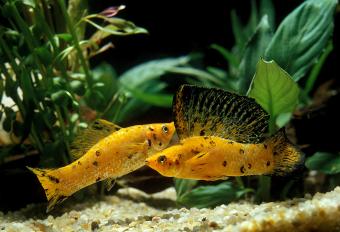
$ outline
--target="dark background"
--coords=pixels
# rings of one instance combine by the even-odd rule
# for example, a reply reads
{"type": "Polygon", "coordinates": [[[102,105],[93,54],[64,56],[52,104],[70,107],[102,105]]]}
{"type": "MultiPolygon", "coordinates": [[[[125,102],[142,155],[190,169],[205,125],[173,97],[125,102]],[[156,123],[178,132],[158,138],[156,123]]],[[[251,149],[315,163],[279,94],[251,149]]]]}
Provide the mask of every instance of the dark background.
{"type": "MultiPolygon", "coordinates": [[[[250,1],[233,0],[217,1],[191,1],[167,0],[157,1],[143,0],[109,1],[89,0],[91,13],[97,13],[110,6],[126,5],[126,9],[120,12],[117,16],[132,21],[137,25],[145,28],[149,31],[148,35],[138,35],[122,37],[110,37],[116,47],[94,58],[91,62],[93,67],[104,61],[112,64],[118,74],[136,65],[149,60],[167,57],[175,57],[188,54],[192,52],[207,52],[210,44],[216,43],[230,49],[234,43],[229,12],[234,8],[244,24],[250,16],[250,1]]],[[[13,163],[4,170],[0,170],[0,210],[3,211],[19,209],[29,203],[45,201],[44,193],[34,175],[28,172],[25,166],[34,161],[30,161],[18,168],[18,164],[13,163]]],[[[334,37],[334,49],[324,65],[316,86],[330,79],[337,79],[337,66],[339,62],[337,58],[338,53],[339,17],[339,13],[336,17],[334,37]]],[[[290,12],[303,1],[297,0],[289,1],[274,1],[276,12],[276,26],[290,12]]],[[[322,138],[325,133],[332,135],[331,129],[334,122],[338,124],[335,114],[339,101],[335,101],[330,112],[334,117],[334,121],[329,121],[327,125],[318,124],[321,130],[316,133],[312,129],[316,122],[307,123],[308,132],[316,141],[315,134],[322,138]]],[[[168,120],[171,116],[169,110],[158,109],[153,115],[158,115],[156,119],[148,115],[144,117],[155,122],[168,120]]],[[[221,56],[220,58],[213,59],[217,66],[228,67],[221,56]]],[[[336,141],[339,136],[331,136],[336,141]]],[[[305,130],[302,124],[301,131],[305,130]]],[[[140,118],[140,122],[146,121],[140,118]]],[[[324,122],[328,119],[326,115],[324,122]]]]}

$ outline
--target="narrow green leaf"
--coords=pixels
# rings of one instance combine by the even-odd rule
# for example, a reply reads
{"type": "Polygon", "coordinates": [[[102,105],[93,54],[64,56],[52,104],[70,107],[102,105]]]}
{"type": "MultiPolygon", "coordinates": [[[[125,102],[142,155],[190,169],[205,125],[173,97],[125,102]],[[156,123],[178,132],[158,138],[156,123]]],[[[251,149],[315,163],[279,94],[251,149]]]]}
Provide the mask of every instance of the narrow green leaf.
{"type": "Polygon", "coordinates": [[[237,15],[235,10],[232,10],[231,13],[231,21],[232,29],[236,44],[240,49],[241,51],[247,39],[243,31],[242,32],[243,27],[237,15]]]}
{"type": "Polygon", "coordinates": [[[171,107],[172,103],[173,96],[174,95],[170,94],[152,93],[142,92],[136,89],[128,88],[127,89],[131,94],[132,92],[133,97],[142,101],[149,104],[160,107],[171,107]]]}
{"type": "Polygon", "coordinates": [[[256,72],[252,84],[251,88],[248,95],[256,100],[270,115],[270,128],[271,132],[273,132],[276,119],[279,114],[292,112],[297,104],[298,103],[299,89],[298,85],[294,82],[290,76],[273,61],[268,62],[261,59],[257,65],[256,72]]]}
{"type": "Polygon", "coordinates": [[[326,46],[333,32],[334,23],[333,22],[334,11],[337,4],[337,0],[308,0],[303,3],[285,18],[279,26],[272,40],[267,47],[265,54],[265,58],[268,60],[274,60],[285,70],[292,75],[293,79],[296,81],[303,77],[310,68],[316,61],[326,46]]]}
{"type": "Polygon", "coordinates": [[[179,198],[186,193],[192,190],[195,185],[197,185],[198,181],[196,180],[182,179],[174,178],[175,187],[176,191],[177,198],[179,198]]]}
{"type": "Polygon", "coordinates": [[[128,86],[131,88],[135,88],[143,84],[153,80],[157,80],[163,75],[171,68],[187,64],[190,58],[184,55],[183,57],[173,58],[168,58],[156,60],[149,61],[141,64],[132,68],[125,72],[120,76],[119,80],[124,86],[128,86]]]}
{"type": "Polygon", "coordinates": [[[239,65],[239,61],[237,57],[233,53],[229,51],[225,48],[217,44],[213,44],[210,46],[213,50],[214,49],[220,53],[224,58],[227,61],[233,66],[237,67],[239,65]]]}
{"type": "Polygon", "coordinates": [[[239,77],[238,92],[245,95],[249,88],[252,79],[255,72],[257,62],[264,54],[266,48],[272,37],[272,32],[268,22],[268,16],[263,16],[254,33],[246,45],[239,67],[240,72],[239,77]]]}
{"type": "Polygon", "coordinates": [[[168,71],[174,73],[178,74],[191,76],[196,78],[206,85],[211,86],[223,86],[225,85],[224,81],[219,79],[218,77],[213,75],[208,72],[191,67],[172,67],[174,68],[169,68],[168,71]]]}
{"type": "Polygon", "coordinates": [[[259,10],[261,18],[262,17],[265,15],[269,16],[268,17],[268,22],[271,29],[274,30],[275,26],[275,9],[272,0],[261,0],[259,10]]]}
{"type": "Polygon", "coordinates": [[[329,153],[325,152],[316,152],[314,155],[308,158],[307,159],[305,163],[306,167],[311,170],[316,170],[322,172],[326,174],[335,174],[340,173],[340,154],[329,153]]]}

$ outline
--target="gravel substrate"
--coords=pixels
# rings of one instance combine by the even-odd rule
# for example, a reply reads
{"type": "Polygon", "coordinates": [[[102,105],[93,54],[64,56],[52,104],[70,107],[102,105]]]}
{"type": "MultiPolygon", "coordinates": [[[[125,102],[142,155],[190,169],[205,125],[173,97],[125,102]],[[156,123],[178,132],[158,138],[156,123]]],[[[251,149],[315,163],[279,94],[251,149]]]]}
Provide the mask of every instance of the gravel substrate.
{"type": "Polygon", "coordinates": [[[121,190],[118,196],[105,197],[103,200],[95,202],[93,200],[85,203],[65,207],[63,214],[52,216],[37,216],[31,218],[27,216],[36,206],[31,205],[19,211],[6,214],[0,213],[0,231],[18,232],[35,231],[51,232],[58,231],[139,231],[147,232],[152,231],[270,231],[340,231],[340,186],[325,195],[319,193],[312,197],[308,196],[301,199],[296,199],[279,202],[265,203],[258,205],[246,203],[235,203],[219,206],[213,209],[187,209],[183,208],[162,210],[151,206],[157,205],[171,207],[175,194],[173,189],[168,189],[164,192],[151,196],[132,189],[121,190]]]}

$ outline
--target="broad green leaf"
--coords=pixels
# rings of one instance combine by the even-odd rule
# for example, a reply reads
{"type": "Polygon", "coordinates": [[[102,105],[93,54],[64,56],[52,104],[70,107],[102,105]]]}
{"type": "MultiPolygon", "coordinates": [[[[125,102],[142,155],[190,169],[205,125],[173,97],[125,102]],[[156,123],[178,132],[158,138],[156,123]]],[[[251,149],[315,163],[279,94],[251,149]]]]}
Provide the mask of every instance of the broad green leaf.
{"type": "Polygon", "coordinates": [[[247,90],[248,90],[255,71],[257,62],[264,54],[266,48],[272,37],[272,32],[268,22],[268,16],[263,16],[254,33],[246,45],[244,53],[241,61],[239,67],[240,72],[239,75],[238,92],[242,94],[246,94],[247,90]]]}
{"type": "Polygon", "coordinates": [[[175,187],[176,191],[177,198],[179,198],[186,193],[192,190],[195,185],[197,185],[198,181],[197,180],[183,179],[174,178],[175,187]]]}
{"type": "Polygon", "coordinates": [[[274,60],[285,70],[292,75],[293,79],[297,81],[302,78],[314,63],[315,63],[325,47],[333,32],[333,17],[335,8],[337,4],[337,0],[308,0],[303,3],[285,18],[279,26],[272,40],[267,47],[265,54],[265,58],[268,60],[274,60]]]}
{"type": "Polygon", "coordinates": [[[270,115],[270,131],[273,132],[276,119],[279,114],[292,112],[297,104],[299,95],[299,89],[298,85],[294,82],[287,72],[282,69],[273,61],[268,62],[261,59],[257,65],[256,72],[252,84],[251,88],[248,95],[256,100],[270,115]]]}
{"type": "Polygon", "coordinates": [[[326,174],[335,174],[340,173],[340,154],[329,153],[325,152],[316,152],[314,155],[308,158],[307,159],[305,163],[306,167],[311,170],[317,170],[326,174]]]}
{"type": "Polygon", "coordinates": [[[254,191],[251,189],[242,189],[234,186],[229,182],[224,182],[214,186],[204,186],[196,188],[191,191],[184,194],[176,200],[181,204],[186,206],[191,207],[203,208],[212,207],[222,204],[227,204],[243,196],[245,193],[254,191]]]}

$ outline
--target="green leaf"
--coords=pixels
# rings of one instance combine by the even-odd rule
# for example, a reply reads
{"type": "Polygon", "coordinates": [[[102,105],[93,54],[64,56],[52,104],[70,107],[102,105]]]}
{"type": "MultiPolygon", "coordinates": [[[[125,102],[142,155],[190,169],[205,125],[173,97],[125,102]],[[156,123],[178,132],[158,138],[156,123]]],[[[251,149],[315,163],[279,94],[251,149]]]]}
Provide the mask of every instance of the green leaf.
{"type": "Polygon", "coordinates": [[[74,80],[70,82],[70,86],[73,92],[74,91],[77,95],[82,96],[85,94],[85,87],[83,82],[78,80],[74,80]]]}
{"type": "Polygon", "coordinates": [[[206,86],[217,87],[226,85],[225,84],[223,80],[222,80],[218,77],[213,75],[208,72],[191,67],[174,67],[167,70],[170,72],[178,74],[191,76],[196,78],[206,86]]]}
{"type": "Polygon", "coordinates": [[[160,107],[166,107],[170,108],[172,104],[173,95],[172,94],[168,94],[150,93],[140,91],[137,89],[128,88],[128,92],[129,90],[131,94],[132,92],[133,97],[142,101],[149,104],[160,107]]]}
{"type": "Polygon", "coordinates": [[[130,69],[122,74],[119,79],[123,86],[128,86],[131,88],[135,88],[143,84],[153,80],[159,80],[161,76],[165,74],[171,68],[187,64],[189,60],[189,56],[182,56],[184,57],[172,58],[168,58],[150,61],[141,64],[130,69]]]}
{"type": "Polygon", "coordinates": [[[245,95],[248,90],[255,71],[258,60],[263,56],[266,48],[272,37],[272,32],[268,22],[268,16],[263,16],[254,33],[246,45],[245,50],[240,63],[239,68],[240,72],[239,75],[238,92],[245,95]]]}
{"type": "Polygon", "coordinates": [[[272,0],[261,0],[260,3],[260,9],[259,7],[260,16],[263,17],[265,15],[269,16],[268,17],[268,22],[271,29],[274,30],[275,26],[275,11],[274,6],[272,0]]]}
{"type": "Polygon", "coordinates": [[[292,112],[297,104],[299,95],[299,89],[298,85],[294,82],[290,76],[273,61],[268,62],[261,59],[257,65],[256,71],[249,94],[248,95],[256,100],[270,115],[270,131],[273,133],[276,119],[279,114],[292,112]]]}
{"type": "Polygon", "coordinates": [[[233,66],[237,67],[239,65],[239,61],[237,56],[233,55],[235,54],[229,51],[225,48],[217,44],[213,44],[210,46],[213,50],[214,49],[220,53],[224,58],[227,61],[233,66]]]}
{"type": "Polygon", "coordinates": [[[65,106],[69,104],[67,103],[71,103],[72,99],[73,99],[71,94],[68,91],[64,90],[60,90],[56,92],[51,94],[51,98],[53,102],[60,106],[65,106]]]}
{"type": "Polygon", "coordinates": [[[222,204],[227,204],[243,196],[245,193],[254,191],[251,189],[244,189],[235,187],[229,182],[224,182],[214,186],[204,186],[196,188],[191,191],[184,194],[176,200],[181,204],[186,206],[191,207],[203,208],[212,207],[222,204]]]}
{"type": "Polygon", "coordinates": [[[337,0],[326,0],[322,1],[318,0],[310,0],[304,2],[284,19],[277,30],[265,53],[265,58],[268,60],[274,60],[285,70],[292,75],[293,79],[297,81],[304,76],[311,66],[315,63],[325,47],[333,32],[333,17],[335,8],[337,4],[337,0]]]}
{"type": "Polygon", "coordinates": [[[335,174],[340,173],[340,154],[329,153],[325,152],[316,152],[314,155],[308,158],[307,159],[305,163],[306,167],[311,170],[315,170],[320,171],[326,174],[335,174]]]}
{"type": "Polygon", "coordinates": [[[197,185],[198,181],[198,180],[181,179],[175,178],[174,179],[175,186],[177,198],[179,198],[186,193],[192,190],[195,185],[197,185]]]}

